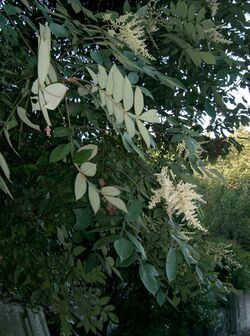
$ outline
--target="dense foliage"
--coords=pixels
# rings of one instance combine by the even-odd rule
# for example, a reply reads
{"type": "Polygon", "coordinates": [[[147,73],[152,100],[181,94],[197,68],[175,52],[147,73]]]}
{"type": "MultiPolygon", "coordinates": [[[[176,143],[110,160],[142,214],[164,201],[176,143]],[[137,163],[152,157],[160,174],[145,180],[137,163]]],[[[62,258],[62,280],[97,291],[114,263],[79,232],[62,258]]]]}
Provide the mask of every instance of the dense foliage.
{"type": "MultiPolygon", "coordinates": [[[[250,143],[250,135],[248,130],[242,130],[236,134],[236,139],[242,147],[240,154],[236,149],[231,149],[229,155],[224,159],[218,159],[214,167],[224,178],[205,180],[200,180],[200,192],[203,193],[207,203],[203,209],[204,213],[204,221],[209,229],[210,235],[214,240],[221,241],[231,250],[231,257],[233,253],[239,262],[240,267],[234,267],[229,268],[227,273],[228,279],[237,289],[250,290],[250,243],[249,239],[250,235],[250,195],[249,191],[250,185],[250,167],[249,163],[250,143]]],[[[230,252],[228,256],[230,259],[230,252]]]]}
{"type": "Polygon", "coordinates": [[[218,156],[232,144],[238,144],[222,138],[235,127],[249,123],[249,111],[243,103],[237,104],[231,92],[236,87],[246,88],[248,81],[246,72],[249,62],[247,54],[248,41],[246,15],[249,8],[249,1],[141,1],[51,1],[7,0],[0,4],[0,76],[0,135],[1,139],[0,158],[1,176],[0,247],[1,263],[0,274],[1,298],[45,307],[53,328],[59,328],[62,335],[66,335],[115,331],[118,319],[114,309],[121,301],[136,295],[138,287],[146,301],[161,306],[168,312],[179,307],[184,312],[186,305],[197,293],[221,297],[231,289],[227,278],[218,279],[218,262],[213,256],[213,251],[220,251],[219,244],[206,242],[206,229],[202,227],[199,205],[202,199],[190,184],[193,173],[210,174],[201,157],[218,156]],[[209,119],[209,126],[204,126],[204,117],[209,119]],[[214,139],[210,140],[207,133],[212,131],[214,139]],[[235,107],[227,108],[228,101],[235,107]]]}

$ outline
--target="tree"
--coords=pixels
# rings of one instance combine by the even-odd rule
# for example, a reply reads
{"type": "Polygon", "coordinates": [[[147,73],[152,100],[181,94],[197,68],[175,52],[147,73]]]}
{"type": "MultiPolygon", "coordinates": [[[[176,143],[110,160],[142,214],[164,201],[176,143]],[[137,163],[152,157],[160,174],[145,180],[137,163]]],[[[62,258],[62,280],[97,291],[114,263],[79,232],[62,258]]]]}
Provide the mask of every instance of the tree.
{"type": "Polygon", "coordinates": [[[155,296],[159,305],[169,302],[175,306],[185,297],[191,296],[194,288],[212,287],[222,294],[224,287],[217,279],[212,265],[204,267],[197,237],[204,232],[197,215],[198,204],[202,199],[188,182],[192,181],[192,172],[206,173],[206,169],[200,158],[201,145],[203,140],[202,118],[209,114],[211,121],[206,131],[213,131],[217,140],[224,132],[249,122],[247,107],[236,103],[229,91],[237,85],[247,86],[246,70],[249,62],[246,51],[248,35],[245,14],[250,6],[248,1],[221,1],[217,12],[217,1],[139,2],[101,1],[97,2],[72,0],[67,4],[59,1],[4,1],[1,7],[1,96],[0,124],[1,148],[0,163],[1,167],[0,188],[4,191],[1,195],[1,250],[0,282],[2,295],[18,301],[44,306],[60,318],[62,334],[70,336],[77,327],[94,333],[118,322],[112,302],[112,289],[128,270],[135,270],[146,289],[155,296]],[[229,101],[236,106],[230,111],[225,104],[229,101]]]}
{"type": "Polygon", "coordinates": [[[250,179],[249,154],[249,130],[240,129],[236,134],[236,138],[241,147],[240,153],[234,148],[231,149],[228,156],[224,159],[220,158],[212,167],[221,174],[222,178],[199,180],[200,185],[199,190],[203,194],[208,203],[203,207],[204,215],[204,221],[209,230],[212,239],[216,241],[224,241],[224,245],[229,247],[232,253],[228,253],[228,258],[224,257],[224,263],[226,259],[230,259],[233,253],[238,261],[238,267],[234,264],[225,271],[229,280],[237,289],[249,290],[250,284],[250,265],[249,242],[250,225],[249,216],[250,201],[249,196],[250,179]]]}

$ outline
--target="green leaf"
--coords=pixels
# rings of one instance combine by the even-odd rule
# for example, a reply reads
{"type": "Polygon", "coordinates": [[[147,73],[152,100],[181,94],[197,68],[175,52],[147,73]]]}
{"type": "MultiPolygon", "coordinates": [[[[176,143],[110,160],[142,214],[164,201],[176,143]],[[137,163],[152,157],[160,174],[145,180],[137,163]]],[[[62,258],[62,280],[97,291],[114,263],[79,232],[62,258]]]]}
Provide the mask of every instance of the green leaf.
{"type": "Polygon", "coordinates": [[[140,265],[139,270],[139,274],[142,281],[145,287],[151,294],[155,295],[159,287],[159,286],[158,282],[156,278],[158,275],[158,273],[154,267],[150,264],[149,264],[142,262],[140,265]]]}
{"type": "Polygon", "coordinates": [[[63,159],[64,158],[70,153],[71,147],[71,143],[67,143],[69,144],[62,144],[53,149],[51,153],[50,154],[50,162],[56,162],[63,159]]]}
{"type": "Polygon", "coordinates": [[[166,260],[166,274],[169,282],[175,280],[177,273],[177,262],[176,249],[172,247],[171,247],[168,252],[166,260]]]}
{"type": "Polygon", "coordinates": [[[1,153],[0,151],[0,166],[2,169],[7,179],[10,180],[10,171],[6,161],[4,157],[1,153]]]}
{"type": "Polygon", "coordinates": [[[79,255],[85,250],[87,249],[82,246],[78,246],[74,248],[73,251],[74,256],[78,256],[79,255]]]}
{"type": "Polygon", "coordinates": [[[93,249],[97,249],[105,245],[108,245],[113,242],[120,238],[120,235],[116,234],[108,236],[106,236],[104,237],[99,240],[94,244],[93,249]]]}
{"type": "Polygon", "coordinates": [[[130,5],[128,0],[125,0],[123,7],[123,11],[124,15],[126,13],[132,12],[131,11],[130,5]]]}
{"type": "Polygon", "coordinates": [[[70,0],[71,5],[76,14],[78,14],[81,10],[82,9],[81,2],[78,0],[70,0]]]}
{"type": "Polygon", "coordinates": [[[201,57],[206,64],[210,64],[212,65],[216,64],[216,60],[214,55],[210,52],[200,52],[201,57]]]}
{"type": "Polygon", "coordinates": [[[102,194],[108,196],[116,196],[120,195],[120,190],[114,187],[110,186],[105,186],[107,187],[103,187],[101,190],[102,194]]]}
{"type": "Polygon", "coordinates": [[[91,220],[91,214],[88,208],[76,208],[78,209],[73,209],[73,211],[75,215],[76,218],[75,227],[77,230],[81,230],[86,228],[90,226],[92,221],[91,220]]]}
{"type": "Polygon", "coordinates": [[[197,264],[196,266],[195,264],[195,270],[201,282],[204,282],[204,275],[202,271],[197,264]]]}
{"type": "Polygon", "coordinates": [[[187,17],[188,11],[187,5],[185,1],[179,0],[177,3],[176,8],[176,12],[177,16],[185,18],[187,17]]]}
{"type": "Polygon", "coordinates": [[[18,7],[10,5],[11,4],[6,4],[4,7],[4,12],[5,10],[6,14],[12,16],[10,15],[15,15],[19,13],[20,13],[21,10],[18,7]]]}
{"type": "Polygon", "coordinates": [[[88,183],[89,188],[88,190],[88,194],[90,203],[95,214],[96,214],[100,207],[100,199],[99,194],[95,186],[89,182],[88,183]]]}
{"type": "Polygon", "coordinates": [[[135,113],[138,117],[141,114],[144,108],[144,99],[141,89],[138,87],[136,87],[134,99],[134,107],[135,113]]]}
{"type": "Polygon", "coordinates": [[[99,300],[99,304],[102,306],[104,306],[110,301],[110,297],[103,297],[99,300]]]}
{"type": "Polygon", "coordinates": [[[125,110],[127,111],[131,109],[133,105],[133,90],[130,82],[127,77],[124,78],[123,91],[123,105],[125,110]]]}
{"type": "Polygon", "coordinates": [[[196,18],[196,21],[199,22],[205,18],[205,14],[206,10],[203,6],[199,11],[196,18]]]}
{"type": "Polygon", "coordinates": [[[19,106],[17,108],[17,113],[20,119],[28,126],[38,131],[40,131],[40,129],[39,125],[36,125],[29,120],[27,116],[27,113],[25,109],[19,106]]]}
{"type": "Polygon", "coordinates": [[[82,164],[81,163],[80,169],[83,174],[87,176],[93,177],[96,173],[96,164],[95,164],[91,162],[86,162],[82,164]]]}
{"type": "Polygon", "coordinates": [[[75,182],[75,186],[74,188],[76,201],[82,198],[83,196],[86,192],[87,188],[87,184],[85,176],[81,173],[79,172],[76,177],[75,182]]]}
{"type": "Polygon", "coordinates": [[[65,246],[67,245],[65,241],[65,239],[63,231],[61,228],[57,227],[57,237],[60,243],[65,246]]]}
{"type": "Polygon", "coordinates": [[[148,122],[156,123],[160,123],[160,121],[157,115],[157,111],[156,109],[152,109],[140,115],[139,118],[141,120],[148,122]]]}
{"type": "Polygon", "coordinates": [[[139,87],[144,94],[144,95],[150,97],[153,101],[154,99],[150,91],[144,87],[141,86],[139,87]]]}
{"type": "Polygon", "coordinates": [[[134,247],[132,243],[128,240],[122,237],[121,238],[115,241],[114,244],[115,251],[116,251],[121,261],[122,262],[131,256],[134,250],[134,247]]]}
{"type": "Polygon", "coordinates": [[[137,72],[131,72],[128,74],[128,78],[131,84],[136,84],[138,82],[139,78],[139,76],[137,72]]]}
{"type": "Polygon", "coordinates": [[[53,136],[56,137],[64,137],[71,136],[72,134],[72,130],[70,128],[64,127],[58,127],[54,129],[53,132],[53,136]]]}
{"type": "Polygon", "coordinates": [[[208,115],[212,118],[212,123],[215,119],[216,115],[216,111],[214,107],[215,106],[212,106],[208,100],[206,100],[205,105],[205,109],[208,115]]]}
{"type": "Polygon", "coordinates": [[[91,144],[87,144],[89,145],[85,145],[78,150],[78,152],[82,151],[83,150],[91,150],[92,152],[92,153],[89,159],[90,160],[96,156],[98,148],[97,145],[91,144]]]}
{"type": "Polygon", "coordinates": [[[60,38],[62,37],[66,37],[70,35],[69,31],[67,29],[64,24],[58,24],[54,22],[51,22],[49,27],[50,27],[51,32],[56,35],[56,37],[60,38]]]}
{"type": "Polygon", "coordinates": [[[191,40],[195,42],[196,38],[196,32],[195,27],[191,22],[185,23],[187,22],[184,22],[184,26],[190,39],[191,40]]]}
{"type": "Polygon", "coordinates": [[[128,209],[128,215],[130,220],[133,221],[137,221],[142,212],[143,204],[141,201],[136,200],[132,200],[131,204],[128,209]]]}
{"type": "Polygon", "coordinates": [[[134,251],[131,256],[122,262],[121,262],[119,258],[117,258],[116,262],[116,266],[120,268],[120,267],[125,268],[129,266],[135,262],[138,258],[138,256],[137,256],[135,251],[134,251]]]}
{"type": "Polygon", "coordinates": [[[176,9],[174,4],[171,0],[170,6],[170,10],[172,15],[176,15],[176,9]]]}
{"type": "Polygon", "coordinates": [[[188,20],[193,20],[195,16],[196,12],[196,8],[195,4],[191,4],[189,7],[188,12],[188,20]]]}
{"type": "MultiPolygon", "coordinates": [[[[95,21],[97,21],[96,17],[95,16],[92,11],[89,10],[83,6],[82,7],[82,12],[91,19],[95,21]]],[[[75,1],[77,0],[73,0],[75,1]]]]}
{"type": "Polygon", "coordinates": [[[126,231],[126,233],[131,242],[135,245],[136,249],[140,254],[141,252],[142,258],[146,260],[147,259],[145,251],[142,245],[137,238],[130,233],[126,231]]]}
{"type": "Polygon", "coordinates": [[[108,196],[104,194],[105,199],[117,208],[121,210],[126,213],[128,212],[126,206],[122,200],[116,197],[108,196]]]}
{"type": "Polygon", "coordinates": [[[83,149],[85,150],[80,150],[75,153],[73,157],[73,162],[77,164],[81,164],[89,160],[92,154],[92,150],[88,149],[83,149]]]}
{"type": "Polygon", "coordinates": [[[167,76],[161,73],[157,72],[157,77],[166,85],[173,89],[175,89],[175,87],[182,88],[180,89],[185,89],[185,87],[182,82],[177,79],[173,78],[174,77],[167,76]]]}
{"type": "Polygon", "coordinates": [[[201,56],[199,51],[195,50],[194,49],[190,47],[190,48],[185,49],[186,54],[188,55],[196,66],[200,66],[201,64],[201,56]]]}
{"type": "Polygon", "coordinates": [[[163,306],[164,302],[165,304],[166,299],[164,294],[162,290],[160,289],[157,293],[156,300],[157,302],[160,307],[163,306]]]}
{"type": "Polygon", "coordinates": [[[113,323],[118,324],[119,323],[119,319],[118,319],[117,315],[116,315],[113,313],[109,312],[108,315],[110,319],[113,323]]]}

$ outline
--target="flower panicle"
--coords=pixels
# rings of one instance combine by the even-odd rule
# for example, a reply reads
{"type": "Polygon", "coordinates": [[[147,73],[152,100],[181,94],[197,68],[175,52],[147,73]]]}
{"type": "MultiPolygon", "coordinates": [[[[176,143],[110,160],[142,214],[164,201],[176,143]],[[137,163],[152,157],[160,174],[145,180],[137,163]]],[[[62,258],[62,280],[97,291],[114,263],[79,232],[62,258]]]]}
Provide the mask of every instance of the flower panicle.
{"type": "Polygon", "coordinates": [[[214,27],[210,28],[203,31],[208,34],[209,37],[213,42],[218,43],[226,44],[230,44],[233,42],[229,40],[227,40],[218,30],[221,28],[219,27],[214,27]]]}
{"type": "Polygon", "coordinates": [[[154,60],[153,56],[149,54],[146,43],[146,39],[144,29],[143,20],[136,15],[131,13],[128,13],[121,16],[115,20],[112,24],[112,28],[111,30],[116,37],[121,41],[128,45],[130,49],[132,49],[135,53],[140,55],[150,60],[154,60]]]}
{"type": "MultiPolygon", "coordinates": [[[[198,194],[194,189],[195,186],[185,182],[181,181],[175,184],[170,177],[169,171],[167,167],[163,167],[160,174],[156,174],[157,180],[160,185],[160,189],[153,190],[153,195],[148,206],[150,210],[155,207],[159,203],[163,200],[165,204],[165,207],[168,215],[171,219],[175,215],[179,216],[183,216],[183,221],[186,221],[188,225],[202,231],[207,231],[202,226],[198,218],[197,211],[197,203],[205,203],[201,195],[198,194]]],[[[173,180],[175,177],[173,174],[172,176],[173,180]]]]}
{"type": "Polygon", "coordinates": [[[207,0],[208,5],[210,9],[211,13],[212,16],[216,16],[217,12],[218,12],[219,4],[218,0],[207,0]]]}

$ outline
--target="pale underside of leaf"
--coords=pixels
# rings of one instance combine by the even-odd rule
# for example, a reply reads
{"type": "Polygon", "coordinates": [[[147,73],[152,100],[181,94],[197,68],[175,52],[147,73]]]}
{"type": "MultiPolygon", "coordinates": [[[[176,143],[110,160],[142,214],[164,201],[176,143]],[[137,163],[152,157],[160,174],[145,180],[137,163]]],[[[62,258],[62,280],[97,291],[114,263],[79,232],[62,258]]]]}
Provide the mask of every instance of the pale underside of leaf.
{"type": "Polygon", "coordinates": [[[57,79],[57,75],[55,70],[51,63],[50,64],[48,73],[49,81],[52,83],[54,83],[58,81],[57,79]]]}
{"type": "Polygon", "coordinates": [[[85,175],[88,176],[92,177],[93,176],[96,174],[96,164],[95,164],[91,162],[87,162],[83,163],[80,167],[81,172],[85,175]]]}
{"type": "Polygon", "coordinates": [[[10,180],[10,171],[6,161],[4,157],[0,151],[0,166],[2,169],[7,179],[10,180]]]}
{"type": "Polygon", "coordinates": [[[114,72],[113,77],[113,83],[114,81],[113,90],[113,97],[115,102],[117,103],[121,101],[123,97],[123,89],[124,79],[122,75],[118,69],[117,68],[114,72]]]}
{"type": "Polygon", "coordinates": [[[106,104],[106,96],[104,92],[100,89],[99,88],[99,93],[101,105],[103,108],[106,104]]]}
{"type": "Polygon", "coordinates": [[[43,89],[44,98],[46,103],[46,108],[50,110],[55,110],[63,98],[67,90],[67,87],[61,83],[54,83],[47,86],[47,87],[43,89]]]}
{"type": "Polygon", "coordinates": [[[148,122],[156,123],[160,123],[160,121],[157,115],[157,111],[156,109],[152,109],[140,115],[139,118],[141,120],[148,122]]]}
{"type": "Polygon", "coordinates": [[[0,177],[0,189],[1,189],[6,193],[13,199],[13,197],[10,192],[5,182],[1,176],[0,177]]]}
{"type": "Polygon", "coordinates": [[[138,87],[136,87],[134,99],[134,107],[135,113],[138,117],[142,112],[144,107],[144,99],[141,89],[138,87]]]}
{"type": "Polygon", "coordinates": [[[131,138],[135,135],[135,128],[134,123],[131,118],[127,115],[127,112],[124,117],[124,119],[126,127],[128,133],[131,138]]]}
{"type": "Polygon", "coordinates": [[[116,103],[114,106],[114,113],[116,120],[117,124],[121,124],[123,122],[124,118],[124,113],[122,108],[119,103],[119,107],[116,103]]]}
{"type": "Polygon", "coordinates": [[[113,65],[109,72],[106,86],[106,90],[107,94],[111,95],[113,91],[114,82],[113,79],[113,74],[116,69],[117,69],[115,65],[113,65]]]}
{"type": "Polygon", "coordinates": [[[48,44],[44,39],[40,39],[40,42],[38,52],[38,78],[41,83],[44,83],[48,74],[50,62],[50,50],[48,44]]]}
{"type": "Polygon", "coordinates": [[[127,111],[131,109],[133,105],[133,90],[130,82],[127,77],[124,78],[123,91],[123,105],[125,110],[127,111]]]}
{"type": "Polygon", "coordinates": [[[114,105],[112,101],[110,96],[106,96],[106,105],[108,112],[109,115],[113,115],[114,111],[114,105]]]}
{"type": "Polygon", "coordinates": [[[98,65],[98,71],[99,69],[98,75],[98,79],[99,85],[102,89],[106,88],[107,83],[107,79],[108,77],[105,69],[102,65],[98,65]]]}
{"type": "Polygon", "coordinates": [[[48,126],[51,126],[51,123],[48,113],[46,106],[45,107],[46,103],[43,95],[43,93],[40,89],[38,95],[39,102],[43,115],[48,126]]]}
{"type": "Polygon", "coordinates": [[[137,119],[136,121],[137,125],[138,128],[148,148],[149,146],[150,148],[150,137],[148,131],[141,121],[137,119]]]}
{"type": "Polygon", "coordinates": [[[33,93],[37,95],[38,94],[39,84],[39,82],[37,78],[33,83],[31,90],[32,92],[33,93]]]}
{"type": "Polygon", "coordinates": [[[126,213],[128,213],[125,203],[120,199],[116,197],[104,195],[104,196],[106,200],[117,208],[125,212],[126,213]]]}
{"type": "Polygon", "coordinates": [[[107,187],[103,187],[101,190],[101,191],[103,195],[112,196],[116,196],[120,195],[120,190],[115,187],[111,186],[105,186],[107,187]]]}
{"type": "Polygon", "coordinates": [[[76,201],[83,197],[84,194],[86,193],[87,185],[85,176],[79,172],[76,177],[75,181],[75,185],[74,189],[75,191],[75,195],[76,201]]]}
{"type": "Polygon", "coordinates": [[[40,129],[39,125],[37,125],[33,123],[29,120],[27,116],[26,111],[25,109],[19,106],[17,108],[17,113],[20,119],[28,126],[38,131],[40,131],[40,129]]]}
{"type": "Polygon", "coordinates": [[[6,139],[10,147],[11,147],[15,154],[19,156],[18,152],[16,151],[12,144],[11,139],[10,141],[10,136],[8,131],[5,127],[3,130],[3,131],[6,139]]]}
{"type": "Polygon", "coordinates": [[[100,198],[97,190],[95,186],[89,182],[88,183],[88,194],[90,203],[95,214],[96,214],[100,207],[100,198]]]}
{"type": "Polygon", "coordinates": [[[90,75],[95,85],[98,84],[98,78],[97,74],[94,73],[93,70],[88,67],[86,67],[86,68],[90,75]]]}

